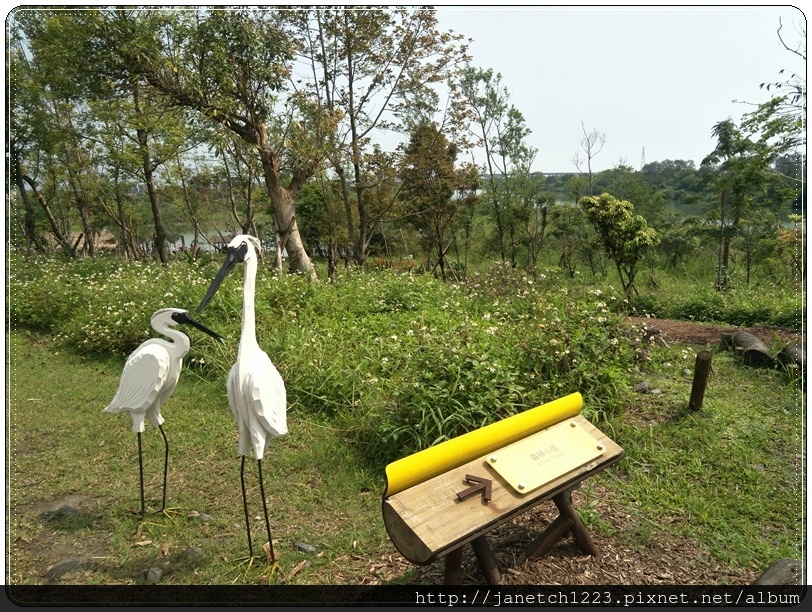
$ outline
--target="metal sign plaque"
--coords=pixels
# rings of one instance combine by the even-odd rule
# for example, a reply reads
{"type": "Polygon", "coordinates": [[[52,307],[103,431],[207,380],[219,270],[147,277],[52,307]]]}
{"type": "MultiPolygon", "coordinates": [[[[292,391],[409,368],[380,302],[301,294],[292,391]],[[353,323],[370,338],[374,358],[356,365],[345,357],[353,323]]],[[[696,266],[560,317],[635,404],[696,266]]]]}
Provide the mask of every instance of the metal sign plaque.
{"type": "Polygon", "coordinates": [[[521,494],[526,494],[571,471],[601,456],[604,452],[604,447],[575,421],[567,420],[495,451],[488,456],[486,463],[508,482],[512,488],[521,494]]]}

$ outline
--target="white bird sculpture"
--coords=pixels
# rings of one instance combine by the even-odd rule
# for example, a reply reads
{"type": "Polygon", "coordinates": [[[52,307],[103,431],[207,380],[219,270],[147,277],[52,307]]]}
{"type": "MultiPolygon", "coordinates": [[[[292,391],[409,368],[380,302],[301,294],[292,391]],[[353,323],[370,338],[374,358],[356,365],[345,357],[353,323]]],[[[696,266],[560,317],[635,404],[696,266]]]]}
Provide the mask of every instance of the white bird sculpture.
{"type": "Polygon", "coordinates": [[[275,562],[271,533],[262,475],[262,460],[264,452],[273,438],[287,434],[286,401],[286,391],[283,379],[269,357],[259,346],[256,336],[255,313],[255,287],[258,257],[261,252],[261,245],[258,239],[249,235],[237,235],[228,245],[225,260],[197,309],[198,313],[206,306],[230,270],[238,263],[245,263],[242,323],[237,359],[228,376],[227,385],[229,405],[239,427],[239,453],[242,457],[240,474],[250,558],[253,554],[244,476],[245,458],[252,447],[257,461],[259,481],[269,546],[269,561],[275,562]]]}
{"type": "Polygon", "coordinates": [[[190,349],[190,339],[175,327],[188,323],[222,342],[222,337],[199,322],[181,308],[165,308],[154,312],[149,322],[155,331],[170,338],[172,342],[159,338],[153,338],[144,342],[131,353],[126,361],[117,391],[112,401],[102,412],[107,413],[128,412],[132,419],[132,431],[137,433],[141,500],[141,517],[145,515],[144,486],[141,435],[145,428],[145,416],[152,425],[159,428],[165,444],[163,492],[163,501],[161,512],[165,511],[169,445],[162,425],[165,421],[159,410],[173,392],[179,379],[183,359],[190,349]]]}

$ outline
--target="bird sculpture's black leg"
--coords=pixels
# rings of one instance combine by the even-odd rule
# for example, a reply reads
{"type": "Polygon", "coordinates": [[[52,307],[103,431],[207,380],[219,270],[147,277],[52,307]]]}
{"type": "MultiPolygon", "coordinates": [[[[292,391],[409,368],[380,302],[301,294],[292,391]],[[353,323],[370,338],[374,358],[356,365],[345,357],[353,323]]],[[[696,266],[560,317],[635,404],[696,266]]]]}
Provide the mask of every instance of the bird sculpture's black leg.
{"type": "Polygon", "coordinates": [[[140,488],[141,510],[141,517],[143,518],[145,514],[144,484],[143,470],[142,451],[141,432],[137,432],[139,466],[140,488]]]}
{"type": "Polygon", "coordinates": [[[253,558],[253,552],[248,511],[248,510],[244,477],[245,455],[242,456],[240,474],[245,517],[249,551],[249,556],[253,558]]]}
{"type": "Polygon", "coordinates": [[[275,560],[275,556],[273,548],[268,512],[264,491],[263,480],[261,465],[261,459],[257,461],[259,478],[260,490],[261,494],[265,520],[269,546],[270,561],[273,563],[275,560]]]}
{"type": "Polygon", "coordinates": [[[169,448],[168,441],[164,431],[161,425],[159,425],[159,429],[164,440],[165,444],[165,460],[163,480],[163,494],[161,512],[165,511],[166,505],[167,477],[168,468],[168,464],[169,448]]]}

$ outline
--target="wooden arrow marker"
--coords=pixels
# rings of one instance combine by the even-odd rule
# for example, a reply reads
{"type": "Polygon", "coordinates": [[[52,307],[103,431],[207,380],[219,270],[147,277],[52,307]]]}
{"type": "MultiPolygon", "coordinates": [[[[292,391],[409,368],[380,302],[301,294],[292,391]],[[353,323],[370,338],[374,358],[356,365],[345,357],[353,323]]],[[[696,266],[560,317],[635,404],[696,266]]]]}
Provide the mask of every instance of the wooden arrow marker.
{"type": "Polygon", "coordinates": [[[457,493],[458,498],[461,500],[482,491],[484,499],[486,502],[491,500],[492,486],[492,481],[489,479],[468,474],[466,474],[464,479],[468,482],[476,483],[466,489],[457,493]]]}

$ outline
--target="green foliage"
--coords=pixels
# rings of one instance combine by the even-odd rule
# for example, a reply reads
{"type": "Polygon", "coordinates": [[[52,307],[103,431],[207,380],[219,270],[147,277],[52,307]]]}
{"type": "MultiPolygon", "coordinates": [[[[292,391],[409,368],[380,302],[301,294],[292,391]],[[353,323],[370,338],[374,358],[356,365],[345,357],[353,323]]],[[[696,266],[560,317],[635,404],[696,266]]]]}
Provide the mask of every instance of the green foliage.
{"type": "Polygon", "coordinates": [[[790,291],[777,291],[771,288],[751,288],[721,292],[708,287],[706,283],[683,281],[672,286],[664,287],[652,294],[644,294],[635,301],[637,312],[661,318],[666,318],[742,326],[763,325],[781,327],[792,329],[802,329],[804,318],[804,307],[801,293],[790,291]],[[690,292],[685,290],[686,286],[691,286],[690,292]]]}
{"type": "Polygon", "coordinates": [[[69,346],[84,353],[126,355],[141,342],[154,334],[149,325],[150,316],[160,307],[177,307],[193,310],[198,294],[201,298],[209,281],[200,267],[183,265],[163,266],[153,262],[126,262],[113,257],[67,261],[42,257],[23,257],[13,253],[9,260],[9,322],[12,326],[55,334],[69,346]]]}
{"type": "Polygon", "coordinates": [[[24,328],[40,332],[50,333],[70,320],[74,313],[85,299],[84,283],[86,278],[78,270],[67,267],[64,262],[53,258],[33,256],[23,259],[12,256],[7,265],[8,282],[7,307],[8,324],[14,327],[24,328]]]}
{"type": "MultiPolygon", "coordinates": [[[[380,498],[372,493],[387,462],[572,392],[584,394],[583,414],[609,431],[628,454],[600,483],[601,496],[611,495],[633,524],[623,538],[692,537],[735,567],[749,567],[774,555],[791,556],[795,533],[784,515],[798,516],[792,491],[797,389],[782,382],[781,372],[741,373],[732,356],[721,354],[714,359],[714,386],[707,392],[704,417],[678,415],[687,401],[689,382],[684,375],[694,356],[688,348],[651,344],[617,312],[621,301],[609,286],[548,271],[533,276],[504,264],[470,274],[466,283],[444,284],[431,276],[386,272],[341,274],[334,282],[313,282],[301,274],[278,277],[272,265],[260,265],[256,304],[259,342],[279,368],[288,388],[290,434],[278,440],[273,468],[279,487],[295,487],[296,495],[278,495],[274,503],[283,540],[317,537],[324,550],[296,579],[319,584],[337,563],[346,576],[346,550],[388,550],[379,520],[380,498]],[[631,389],[642,375],[665,391],[662,395],[633,395],[631,389]],[[761,529],[769,529],[773,544],[757,542],[761,529]],[[743,490],[748,503],[723,502],[743,490]],[[752,405],[753,385],[758,385],[758,406],[752,405]],[[346,513],[348,498],[359,503],[346,513]]],[[[109,259],[62,261],[11,254],[8,268],[13,377],[11,415],[13,444],[30,451],[16,454],[11,491],[16,507],[29,507],[44,495],[64,495],[98,482],[98,465],[104,464],[112,510],[104,525],[74,525],[109,532],[107,546],[118,555],[146,564],[149,552],[132,548],[132,518],[125,509],[138,498],[131,472],[134,446],[116,427],[104,428],[90,417],[77,436],[55,435],[76,419],[76,409],[96,414],[114,392],[124,353],[155,333],[148,328],[149,315],[158,307],[174,305],[194,309],[219,266],[218,258],[162,266],[109,259]],[[37,394],[37,365],[47,360],[51,384],[45,394],[37,394]],[[54,339],[29,343],[19,330],[54,333],[54,339]],[[48,489],[24,486],[20,473],[48,485],[48,489]],[[23,409],[36,400],[38,412],[23,409]]],[[[188,518],[145,523],[142,538],[162,542],[169,537],[177,550],[202,543],[212,568],[179,563],[167,581],[275,581],[261,571],[238,573],[220,557],[235,558],[244,552],[243,533],[221,539],[243,517],[230,480],[212,476],[234,469],[234,438],[221,433],[235,427],[225,398],[225,377],[235,358],[241,323],[242,280],[237,268],[199,318],[227,338],[223,347],[191,329],[192,354],[173,400],[172,428],[187,434],[176,438],[173,455],[196,457],[174,471],[173,492],[179,504],[213,516],[190,533],[188,518]]],[[[766,291],[716,292],[698,278],[690,283],[676,275],[665,278],[652,308],[738,324],[754,319],[790,320],[800,313],[800,295],[772,296],[766,291]]],[[[15,518],[15,532],[31,539],[41,528],[23,514],[15,518]]],[[[16,581],[33,574],[24,550],[14,549],[16,581]]],[[[109,572],[106,566],[90,573],[95,582],[129,579],[119,568],[109,572]]],[[[613,529],[588,503],[583,510],[602,532],[613,529]]],[[[158,460],[147,466],[150,493],[160,484],[158,460]]],[[[281,566],[289,576],[300,558],[284,554],[281,566]]],[[[161,441],[145,436],[149,462],[161,441]]]]}
{"type": "Polygon", "coordinates": [[[608,257],[615,262],[626,298],[631,302],[635,289],[635,279],[638,264],[646,250],[658,244],[660,237],[654,229],[649,227],[643,216],[633,214],[634,206],[631,202],[619,199],[605,192],[597,197],[589,196],[582,198],[579,203],[596,229],[602,246],[608,257]]]}
{"type": "MultiPolygon", "coordinates": [[[[575,391],[585,395],[584,414],[598,421],[620,413],[628,397],[631,376],[649,350],[641,334],[622,318],[623,304],[610,287],[564,280],[561,274],[542,273],[535,277],[502,263],[484,272],[472,272],[465,283],[447,285],[429,276],[384,271],[344,275],[329,283],[313,282],[301,274],[279,277],[271,264],[259,267],[256,301],[258,338],[285,378],[291,411],[337,420],[370,460],[383,463],[575,391]]],[[[176,306],[194,310],[220,263],[215,259],[193,262],[178,261],[169,266],[110,259],[66,261],[12,255],[9,267],[9,320],[15,327],[56,334],[57,340],[81,354],[124,356],[155,333],[148,327],[151,314],[160,307],[176,306]]],[[[758,291],[716,293],[706,284],[686,295],[671,295],[685,288],[685,283],[665,288],[661,299],[640,297],[640,312],[681,319],[745,325],[760,323],[799,328],[801,317],[800,297],[758,291]]],[[[223,381],[234,360],[241,327],[242,281],[240,272],[227,277],[216,297],[199,318],[227,339],[225,347],[191,330],[192,348],[186,362],[209,381],[223,381]]]]}
{"type": "MultiPolygon", "coordinates": [[[[279,278],[271,266],[260,266],[257,293],[257,335],[287,381],[291,409],[340,419],[369,456],[383,460],[412,452],[576,390],[585,394],[591,415],[609,414],[620,409],[625,372],[635,357],[635,343],[597,291],[571,296],[562,291],[551,294],[530,278],[507,267],[497,267],[463,285],[447,285],[430,277],[383,272],[343,276],[334,283],[314,283],[300,274],[279,278]],[[605,351],[605,346],[618,346],[617,351],[605,351]]],[[[158,307],[175,306],[193,309],[216,270],[215,262],[200,265],[177,262],[171,265],[99,262],[97,273],[91,273],[87,263],[41,263],[36,272],[22,257],[14,256],[11,270],[29,270],[28,276],[11,275],[11,319],[18,326],[59,332],[57,339],[81,353],[124,355],[155,333],[149,327],[149,317],[158,307]],[[59,314],[59,322],[34,319],[30,305],[42,295],[44,285],[65,304],[72,300],[77,286],[81,286],[80,306],[69,310],[45,309],[59,314]]],[[[242,295],[240,274],[229,276],[200,319],[228,339],[223,348],[194,333],[189,361],[209,380],[221,380],[235,359],[241,323],[242,295]]]]}

